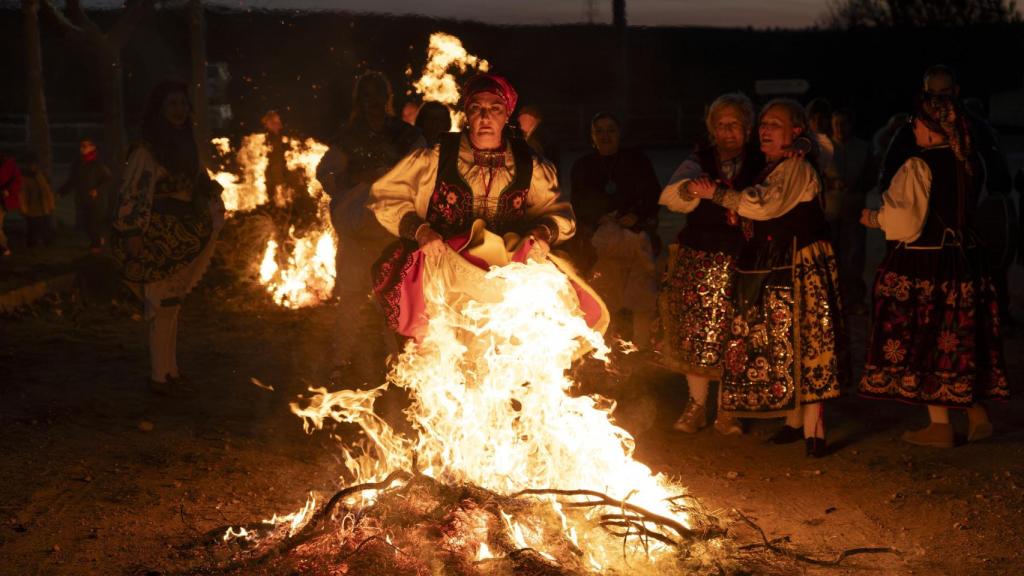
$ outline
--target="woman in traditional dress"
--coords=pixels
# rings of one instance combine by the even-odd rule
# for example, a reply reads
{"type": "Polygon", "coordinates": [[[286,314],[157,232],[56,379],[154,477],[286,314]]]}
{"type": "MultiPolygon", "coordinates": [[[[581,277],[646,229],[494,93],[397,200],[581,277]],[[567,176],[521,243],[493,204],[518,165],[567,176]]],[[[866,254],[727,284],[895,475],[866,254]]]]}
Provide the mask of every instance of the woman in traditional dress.
{"type": "MultiPolygon", "coordinates": [[[[740,218],[736,211],[693,196],[688,189],[694,181],[705,176],[741,190],[753,184],[764,168],[764,156],[750,141],[755,116],[752,102],[740,92],[721,95],[710,105],[705,119],[709,140],[699,144],[695,150],[678,168],[661,194],[660,203],[673,211],[687,214],[687,223],[669,249],[669,267],[661,293],[662,351],[665,364],[686,376],[690,397],[683,412],[673,426],[677,430],[693,434],[707,424],[707,400],[710,380],[721,377],[723,348],[732,320],[733,268],[744,242],[740,218]]],[[[728,412],[720,410],[713,426],[721,433],[728,435],[743,433],[739,421],[728,412]]]]}
{"type": "Polygon", "coordinates": [[[993,429],[980,400],[1009,397],[1000,333],[998,301],[992,279],[984,268],[984,254],[971,227],[979,190],[979,165],[971,162],[973,151],[965,120],[952,98],[933,98],[919,103],[912,125],[918,150],[898,169],[878,211],[864,210],[862,224],[881,229],[894,245],[877,272],[873,292],[872,334],[860,387],[861,394],[870,398],[893,399],[927,406],[931,423],[926,428],[905,433],[902,439],[913,444],[948,448],[954,445],[953,429],[949,421],[949,408],[967,409],[969,442],[990,437],[993,429]]]}
{"type": "Polygon", "coordinates": [[[165,394],[185,390],[176,356],[178,319],[182,302],[201,277],[211,259],[217,235],[223,222],[224,209],[218,185],[210,180],[200,162],[192,129],[191,109],[187,84],[170,81],[158,85],[150,95],[143,118],[142,141],[130,154],[123,178],[114,230],[113,253],[121,263],[124,277],[142,296],[148,325],[151,364],[150,387],[155,392],[165,394]]]}
{"type": "Polygon", "coordinates": [[[770,101],[761,112],[759,127],[760,146],[767,163],[761,182],[736,191],[726,183],[703,178],[688,186],[694,196],[717,203],[748,219],[747,241],[737,261],[731,328],[725,347],[721,385],[721,408],[738,417],[786,417],[786,425],[772,438],[775,443],[789,443],[804,437],[808,456],[819,457],[826,453],[822,402],[840,395],[837,337],[840,316],[836,260],[828,238],[821,197],[821,181],[811,162],[799,157],[787,158],[787,149],[808,129],[805,111],[799,103],[784,98],[770,101]]]}
{"type": "MultiPolygon", "coordinates": [[[[401,335],[417,338],[425,331],[421,292],[416,289],[424,258],[438,258],[450,248],[459,251],[466,247],[480,221],[491,232],[507,239],[518,237],[526,239],[516,257],[544,259],[552,246],[572,237],[576,227],[571,205],[562,199],[554,167],[547,161],[535,155],[524,141],[507,136],[506,124],[515,108],[517,93],[504,77],[482,74],[468,81],[461,92],[466,122],[465,131],[444,136],[436,147],[415,150],[373,185],[369,205],[384,228],[402,240],[389,247],[375,266],[374,290],[391,328],[401,335]]],[[[595,308],[604,308],[587,295],[580,293],[581,309],[596,313],[606,324],[607,314],[595,308]]]]}

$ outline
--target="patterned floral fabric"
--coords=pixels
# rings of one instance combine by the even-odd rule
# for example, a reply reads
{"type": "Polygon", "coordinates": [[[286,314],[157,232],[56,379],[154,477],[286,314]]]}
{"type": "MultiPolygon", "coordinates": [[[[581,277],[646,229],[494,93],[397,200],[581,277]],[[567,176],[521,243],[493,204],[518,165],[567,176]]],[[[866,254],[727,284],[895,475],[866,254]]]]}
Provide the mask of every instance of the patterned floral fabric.
{"type": "Polygon", "coordinates": [[[825,241],[816,241],[799,250],[791,249],[791,257],[763,271],[737,271],[736,278],[738,298],[724,352],[720,407],[747,416],[775,416],[804,404],[838,397],[840,393],[840,347],[837,339],[840,319],[837,264],[831,245],[825,241]]]}
{"type": "Polygon", "coordinates": [[[984,398],[1005,398],[1009,397],[1000,333],[998,303],[992,280],[980,271],[977,250],[963,250],[957,245],[926,248],[901,246],[893,249],[877,273],[873,291],[873,328],[860,390],[864,396],[952,407],[966,407],[984,398]]]}
{"type": "Polygon", "coordinates": [[[207,199],[196,200],[195,179],[179,175],[171,175],[154,165],[142,168],[136,178],[129,179],[122,193],[122,211],[112,244],[113,255],[122,265],[122,272],[127,281],[135,283],[150,283],[170,277],[196,260],[213,235],[213,220],[207,199]],[[142,236],[142,250],[133,258],[127,252],[127,239],[138,235],[142,236]]]}
{"type": "Polygon", "coordinates": [[[706,252],[681,245],[675,257],[674,268],[668,273],[661,290],[659,309],[663,331],[661,347],[665,365],[684,374],[694,374],[715,377],[720,376],[723,346],[729,333],[732,314],[733,278],[731,270],[735,259],[722,252],[706,252]]]}

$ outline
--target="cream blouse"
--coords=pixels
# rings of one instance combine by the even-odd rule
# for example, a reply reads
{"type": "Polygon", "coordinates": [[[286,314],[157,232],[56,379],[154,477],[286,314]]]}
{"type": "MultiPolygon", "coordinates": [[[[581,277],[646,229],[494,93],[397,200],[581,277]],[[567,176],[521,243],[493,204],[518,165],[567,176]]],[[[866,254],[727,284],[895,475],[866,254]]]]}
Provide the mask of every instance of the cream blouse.
{"type": "MultiPolygon", "coordinates": [[[[368,205],[384,228],[396,236],[400,236],[400,224],[405,216],[412,212],[425,222],[430,198],[433,192],[439,167],[440,144],[432,147],[414,150],[372,185],[368,205]]],[[[534,154],[531,184],[526,199],[526,218],[550,225],[557,232],[554,243],[570,239],[575,233],[575,220],[571,206],[561,195],[555,170],[549,162],[534,154]]],[[[515,161],[510,149],[505,153],[505,167],[490,168],[474,164],[474,155],[467,136],[461,138],[457,167],[460,174],[473,191],[473,205],[474,217],[492,223],[497,212],[499,196],[515,177],[515,161]]]]}
{"type": "Polygon", "coordinates": [[[925,161],[917,157],[911,157],[902,165],[894,176],[889,187],[882,196],[882,204],[877,214],[877,220],[888,241],[914,242],[920,236],[927,217],[932,176],[929,168],[925,161]]]}

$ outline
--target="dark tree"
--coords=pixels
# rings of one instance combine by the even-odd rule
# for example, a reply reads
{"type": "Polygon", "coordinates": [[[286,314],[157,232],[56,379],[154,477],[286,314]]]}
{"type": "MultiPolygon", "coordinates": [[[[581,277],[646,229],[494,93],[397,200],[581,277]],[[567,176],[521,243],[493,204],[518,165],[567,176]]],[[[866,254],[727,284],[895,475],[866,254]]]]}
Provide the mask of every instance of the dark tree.
{"type": "Polygon", "coordinates": [[[110,158],[115,166],[120,166],[126,156],[126,143],[124,113],[122,50],[139,22],[152,6],[152,0],[137,0],[127,3],[127,7],[109,30],[104,31],[84,12],[80,0],[66,0],[65,5],[66,14],[58,10],[50,0],[42,0],[39,6],[62,31],[77,44],[88,50],[96,57],[99,67],[99,85],[101,90],[105,131],[105,144],[110,158]]]}
{"type": "Polygon", "coordinates": [[[956,27],[983,24],[1018,23],[1022,20],[1014,0],[830,0],[827,10],[819,19],[819,24],[826,28],[843,29],[862,27],[956,27]]]}

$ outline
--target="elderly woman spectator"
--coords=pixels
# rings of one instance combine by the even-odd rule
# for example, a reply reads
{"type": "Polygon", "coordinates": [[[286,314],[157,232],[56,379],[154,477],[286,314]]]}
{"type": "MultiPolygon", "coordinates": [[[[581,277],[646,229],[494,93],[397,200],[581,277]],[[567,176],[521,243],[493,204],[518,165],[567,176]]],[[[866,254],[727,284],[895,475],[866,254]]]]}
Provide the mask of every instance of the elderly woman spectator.
{"type": "Polygon", "coordinates": [[[721,407],[737,416],[762,417],[786,416],[786,424],[772,439],[779,444],[805,439],[807,456],[818,457],[826,454],[825,428],[822,402],[840,396],[840,365],[837,341],[840,316],[837,267],[824,218],[821,181],[810,160],[798,157],[787,158],[787,150],[809,127],[801,104],[784,98],[770,101],[761,112],[759,128],[760,146],[767,162],[763,180],[741,189],[705,177],[688,186],[694,197],[715,202],[749,220],[749,238],[736,264],[736,285],[733,296],[734,314],[724,352],[721,407]]]}
{"type": "Polygon", "coordinates": [[[606,301],[612,313],[629,311],[632,315],[632,341],[642,349],[649,346],[651,337],[650,330],[656,312],[657,284],[654,268],[655,234],[660,186],[650,160],[642,150],[621,146],[621,129],[618,120],[609,113],[603,112],[594,116],[591,122],[591,137],[595,151],[580,158],[574,163],[571,172],[573,209],[577,216],[580,235],[573,247],[578,266],[584,270],[591,268],[595,288],[606,301]]]}
{"type": "MultiPolygon", "coordinates": [[[[689,190],[692,183],[703,177],[727,184],[732,188],[744,189],[755,183],[764,167],[764,155],[750,141],[755,116],[752,102],[740,92],[719,96],[709,107],[705,120],[708,136],[678,168],[661,194],[660,203],[673,211],[687,214],[687,223],[669,249],[669,266],[661,292],[662,352],[665,364],[686,375],[690,399],[673,428],[688,433],[695,433],[707,424],[707,401],[710,380],[721,377],[723,350],[732,320],[733,268],[744,242],[741,220],[736,211],[693,196],[689,190]]],[[[720,410],[715,422],[715,429],[726,435],[743,433],[739,421],[728,412],[720,410]]]]}

